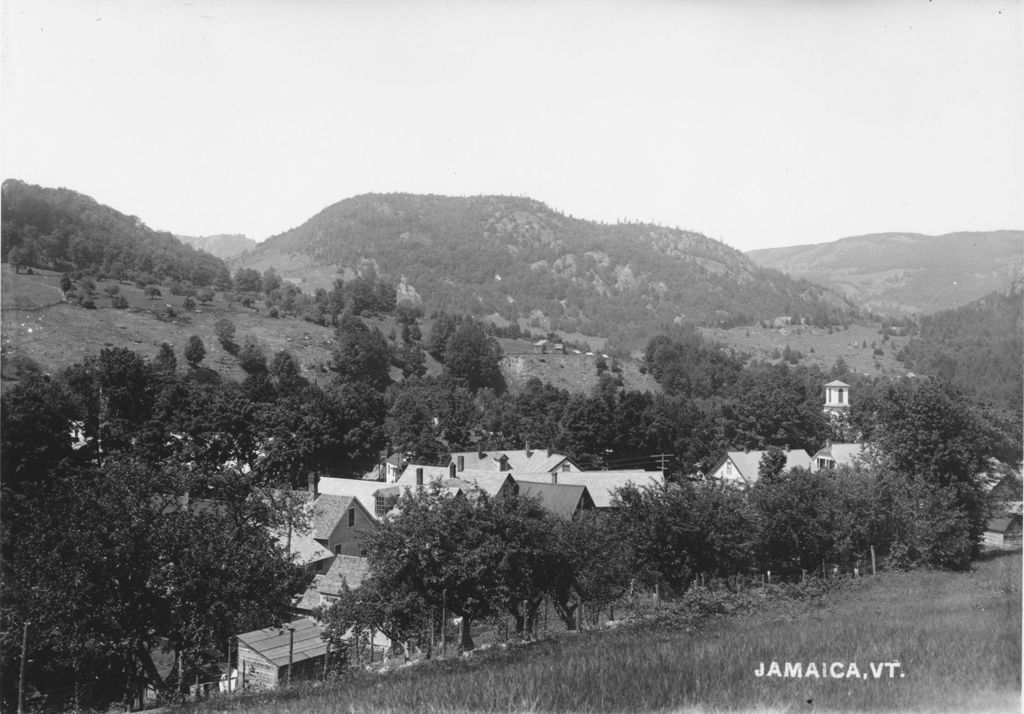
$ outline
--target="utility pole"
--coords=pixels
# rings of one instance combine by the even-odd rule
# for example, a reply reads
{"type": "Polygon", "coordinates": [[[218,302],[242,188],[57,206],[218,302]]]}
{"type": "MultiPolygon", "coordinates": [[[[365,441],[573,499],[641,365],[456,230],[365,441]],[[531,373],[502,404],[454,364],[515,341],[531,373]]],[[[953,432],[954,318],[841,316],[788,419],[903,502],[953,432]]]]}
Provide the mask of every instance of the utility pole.
{"type": "Polygon", "coordinates": [[[289,627],[289,653],[288,660],[287,683],[290,686],[292,679],[293,656],[294,640],[294,633],[295,629],[293,627],[289,627]]]}
{"type": "Polygon", "coordinates": [[[20,665],[18,689],[18,714],[24,714],[24,684],[26,664],[27,650],[28,632],[29,622],[25,621],[23,628],[23,633],[20,665]]]}

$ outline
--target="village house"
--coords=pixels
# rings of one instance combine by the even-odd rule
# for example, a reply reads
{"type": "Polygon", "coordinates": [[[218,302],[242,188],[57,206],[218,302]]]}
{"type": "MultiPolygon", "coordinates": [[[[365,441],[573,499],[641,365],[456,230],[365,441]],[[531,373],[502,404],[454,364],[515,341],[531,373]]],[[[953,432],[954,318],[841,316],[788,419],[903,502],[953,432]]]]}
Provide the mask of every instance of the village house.
{"type": "Polygon", "coordinates": [[[817,471],[833,469],[839,466],[853,466],[860,462],[865,453],[865,445],[861,443],[835,443],[827,442],[825,447],[818,451],[812,458],[812,470],[817,471]]]}
{"type": "Polygon", "coordinates": [[[613,508],[615,491],[628,485],[639,487],[652,486],[657,487],[664,486],[665,480],[661,472],[637,470],[624,470],[620,471],[557,471],[549,473],[517,473],[515,477],[521,489],[525,483],[585,486],[596,508],[601,509],[613,508]]]}
{"type": "MultiPolygon", "coordinates": [[[[762,450],[738,450],[727,451],[725,455],[711,471],[708,476],[708,480],[716,480],[724,483],[745,486],[753,485],[759,478],[758,470],[761,460],[768,451],[762,450]]],[[[786,446],[784,452],[786,459],[783,471],[798,467],[810,470],[812,464],[810,455],[803,449],[791,450],[786,446]]]]}
{"type": "Polygon", "coordinates": [[[554,453],[549,449],[531,450],[528,444],[525,450],[498,450],[487,452],[482,450],[467,452],[454,452],[450,454],[451,463],[455,465],[457,474],[467,470],[474,471],[489,471],[533,473],[543,473],[580,471],[579,467],[565,455],[554,453]]]}
{"type": "Polygon", "coordinates": [[[311,483],[310,492],[328,495],[345,496],[356,499],[368,514],[375,515],[375,493],[382,488],[381,482],[333,477],[319,477],[315,482],[311,483]]]}
{"type": "Polygon", "coordinates": [[[373,514],[366,509],[354,496],[342,496],[330,494],[318,494],[310,505],[312,533],[313,538],[334,555],[359,556],[364,555],[364,550],[359,538],[376,530],[377,522],[373,514]]]}

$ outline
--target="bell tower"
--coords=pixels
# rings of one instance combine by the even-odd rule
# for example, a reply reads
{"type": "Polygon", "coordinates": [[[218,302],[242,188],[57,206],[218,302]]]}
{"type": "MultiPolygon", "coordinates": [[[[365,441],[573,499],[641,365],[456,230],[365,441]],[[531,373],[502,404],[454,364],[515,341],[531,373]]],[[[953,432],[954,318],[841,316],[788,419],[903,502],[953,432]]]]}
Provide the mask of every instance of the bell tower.
{"type": "Polygon", "coordinates": [[[825,401],[823,409],[825,413],[831,416],[841,416],[849,412],[850,404],[850,394],[851,386],[839,380],[835,380],[825,385],[825,401]]]}

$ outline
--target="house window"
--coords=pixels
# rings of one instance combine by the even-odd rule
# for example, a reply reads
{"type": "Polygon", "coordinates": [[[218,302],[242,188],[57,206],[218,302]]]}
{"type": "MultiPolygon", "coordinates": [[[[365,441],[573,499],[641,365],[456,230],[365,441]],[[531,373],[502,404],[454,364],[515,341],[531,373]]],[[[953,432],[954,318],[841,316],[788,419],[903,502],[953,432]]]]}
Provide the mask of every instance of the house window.
{"type": "Polygon", "coordinates": [[[732,462],[727,460],[726,465],[726,474],[728,475],[732,475],[732,462]]]}
{"type": "Polygon", "coordinates": [[[570,469],[570,465],[567,463],[563,463],[560,469],[564,472],[568,472],[570,469]]]}
{"type": "Polygon", "coordinates": [[[838,388],[838,403],[842,404],[843,402],[844,404],[844,391],[841,387],[839,390],[838,388]]]}
{"type": "Polygon", "coordinates": [[[351,507],[348,511],[348,525],[351,529],[355,524],[355,509],[351,507]]]}

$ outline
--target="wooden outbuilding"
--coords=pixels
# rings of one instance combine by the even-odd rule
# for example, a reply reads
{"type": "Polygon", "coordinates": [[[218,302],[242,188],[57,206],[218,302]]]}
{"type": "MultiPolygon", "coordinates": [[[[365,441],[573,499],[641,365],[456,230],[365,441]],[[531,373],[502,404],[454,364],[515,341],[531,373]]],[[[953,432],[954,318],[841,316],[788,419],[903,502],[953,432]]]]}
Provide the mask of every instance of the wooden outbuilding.
{"type": "Polygon", "coordinates": [[[316,679],[324,670],[328,653],[327,642],[322,638],[323,628],[312,618],[302,618],[277,627],[267,628],[243,634],[237,636],[238,667],[243,689],[269,689],[302,679],[316,679]]]}
{"type": "Polygon", "coordinates": [[[990,519],[984,533],[984,544],[990,546],[1000,548],[1022,547],[1022,515],[1005,515],[990,519]]]}

